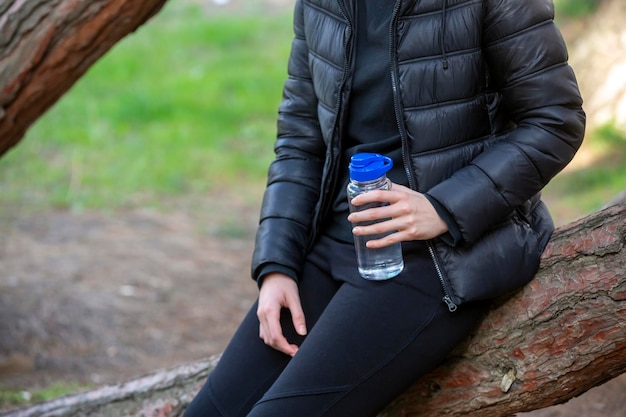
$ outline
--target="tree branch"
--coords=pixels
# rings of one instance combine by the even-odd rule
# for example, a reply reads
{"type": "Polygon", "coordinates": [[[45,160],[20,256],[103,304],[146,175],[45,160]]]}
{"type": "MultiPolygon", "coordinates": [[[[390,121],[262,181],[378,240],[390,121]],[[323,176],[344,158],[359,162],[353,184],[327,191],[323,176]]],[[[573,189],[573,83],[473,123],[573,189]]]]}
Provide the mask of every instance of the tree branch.
{"type": "Polygon", "coordinates": [[[0,156],[21,139],[31,124],[58,100],[88,69],[94,63],[122,38],[139,27],[160,10],[167,0],[148,0],[136,1],[114,0],[5,0],[0,5],[0,156]]]}
{"type": "Polygon", "coordinates": [[[540,271],[532,282],[489,314],[469,342],[459,347],[446,363],[424,378],[396,401],[383,416],[423,416],[470,415],[478,417],[503,416],[562,403],[626,371],[626,206],[622,203],[565,226],[556,231],[543,256],[540,271]]]}

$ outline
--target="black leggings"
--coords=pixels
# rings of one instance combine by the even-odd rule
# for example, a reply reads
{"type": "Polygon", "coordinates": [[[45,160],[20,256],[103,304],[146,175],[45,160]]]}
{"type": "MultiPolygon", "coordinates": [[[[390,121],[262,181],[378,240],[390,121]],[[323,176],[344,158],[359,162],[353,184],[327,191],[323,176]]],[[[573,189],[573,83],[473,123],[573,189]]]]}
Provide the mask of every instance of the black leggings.
{"type": "Polygon", "coordinates": [[[310,254],[300,280],[300,295],[309,332],[305,338],[296,334],[287,311],[283,310],[282,325],[285,335],[290,342],[301,346],[293,358],[266,346],[259,337],[259,326],[255,304],[245,318],[206,383],[189,406],[184,417],[375,417],[383,408],[418,378],[433,368],[469,333],[486,311],[488,303],[468,303],[451,314],[442,300],[443,291],[425,244],[419,242],[403,243],[405,268],[398,277],[385,281],[367,281],[358,275],[353,245],[322,238],[310,254]]]}

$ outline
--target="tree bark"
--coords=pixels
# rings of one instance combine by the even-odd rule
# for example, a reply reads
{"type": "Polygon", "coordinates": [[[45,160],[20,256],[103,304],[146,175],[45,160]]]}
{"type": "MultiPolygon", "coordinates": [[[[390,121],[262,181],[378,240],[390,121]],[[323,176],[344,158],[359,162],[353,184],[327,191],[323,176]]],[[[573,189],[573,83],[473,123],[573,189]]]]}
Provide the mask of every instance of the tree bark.
{"type": "MultiPolygon", "coordinates": [[[[442,365],[419,381],[389,406],[379,417],[415,417],[471,415],[477,417],[506,416],[562,403],[625,372],[626,365],[626,203],[623,202],[556,230],[543,256],[540,271],[531,283],[513,296],[496,301],[493,309],[471,337],[454,351],[442,365]]],[[[216,356],[207,360],[163,371],[116,386],[109,386],[55,400],[26,409],[5,413],[5,417],[134,416],[178,417],[220,358],[216,356]]]]}
{"type": "Polygon", "coordinates": [[[622,203],[570,224],[556,231],[543,256],[540,269],[534,281],[490,312],[469,342],[459,347],[446,362],[400,397],[381,417],[410,416],[449,416],[469,415],[477,417],[506,416],[562,403],[626,371],[626,205],[622,203]]]}
{"type": "Polygon", "coordinates": [[[135,30],[160,10],[166,0],[144,0],[138,1],[116,0],[2,0],[0,4],[0,156],[21,139],[30,125],[59,99],[85,72],[95,62],[123,37],[135,30]]]}

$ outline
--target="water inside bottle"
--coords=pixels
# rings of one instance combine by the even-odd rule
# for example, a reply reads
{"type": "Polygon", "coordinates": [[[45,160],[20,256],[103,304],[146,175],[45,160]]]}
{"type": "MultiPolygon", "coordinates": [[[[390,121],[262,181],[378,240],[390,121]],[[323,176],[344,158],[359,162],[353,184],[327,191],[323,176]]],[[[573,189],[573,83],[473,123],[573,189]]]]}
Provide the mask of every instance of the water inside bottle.
{"type": "MultiPolygon", "coordinates": [[[[391,233],[378,234],[363,236],[354,235],[354,239],[359,273],[364,279],[379,280],[383,280],[392,278],[396,276],[403,270],[404,266],[401,244],[397,243],[389,246],[373,249],[367,248],[366,243],[370,240],[375,240],[383,238],[391,233]]],[[[359,207],[350,206],[352,211],[358,211],[386,204],[373,203],[359,207]]],[[[377,221],[359,222],[358,226],[367,226],[384,220],[377,221]]]]}
{"type": "Polygon", "coordinates": [[[385,234],[379,235],[355,236],[355,244],[358,261],[358,269],[361,276],[366,279],[377,280],[383,280],[392,278],[396,276],[403,270],[404,266],[400,243],[395,244],[385,247],[372,250],[366,247],[366,242],[370,240],[382,238],[385,234]]]}

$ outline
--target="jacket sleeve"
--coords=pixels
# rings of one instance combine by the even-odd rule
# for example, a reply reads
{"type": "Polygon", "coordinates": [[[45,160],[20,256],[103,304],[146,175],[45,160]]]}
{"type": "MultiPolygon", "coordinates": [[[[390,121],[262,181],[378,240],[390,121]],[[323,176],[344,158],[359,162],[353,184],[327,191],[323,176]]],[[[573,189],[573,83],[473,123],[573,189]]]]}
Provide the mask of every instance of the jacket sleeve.
{"type": "Polygon", "coordinates": [[[568,164],[581,144],[584,135],[585,117],[582,107],[582,101],[574,74],[567,62],[568,57],[564,41],[553,21],[554,11],[552,0],[484,0],[483,50],[492,88],[499,97],[502,109],[514,126],[499,137],[494,144],[476,157],[469,165],[455,173],[452,177],[429,190],[429,194],[442,204],[454,217],[466,242],[474,241],[490,228],[500,222],[516,208],[537,193],[561,170],[568,164]]]}
{"type": "Polygon", "coordinates": [[[288,76],[284,86],[277,122],[277,137],[274,147],[275,159],[270,165],[267,184],[261,208],[260,218],[251,265],[253,279],[258,280],[260,272],[267,273],[267,265],[278,265],[299,273],[308,244],[312,220],[318,199],[325,154],[325,146],[321,133],[317,116],[317,101],[309,69],[308,58],[308,49],[304,33],[303,2],[299,0],[295,4],[294,23],[294,35],[288,65],[288,76]]]}

